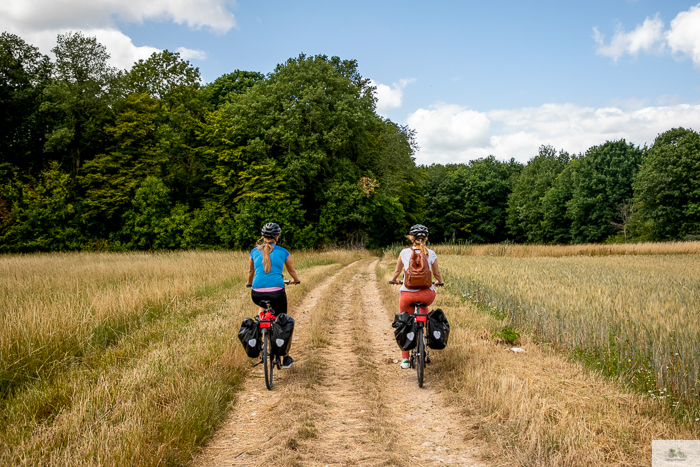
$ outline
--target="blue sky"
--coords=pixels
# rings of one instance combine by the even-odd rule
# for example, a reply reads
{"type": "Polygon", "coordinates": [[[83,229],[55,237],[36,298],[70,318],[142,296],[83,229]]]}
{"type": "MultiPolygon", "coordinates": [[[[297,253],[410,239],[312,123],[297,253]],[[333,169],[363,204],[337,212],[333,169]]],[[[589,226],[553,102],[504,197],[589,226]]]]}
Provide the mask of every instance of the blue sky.
{"type": "Polygon", "coordinates": [[[697,2],[628,0],[572,2],[536,1],[464,2],[385,2],[255,1],[196,0],[179,2],[122,0],[6,0],[0,8],[0,26],[49,51],[58,32],[78,29],[97,36],[111,50],[115,64],[124,66],[159,49],[179,50],[199,68],[206,82],[235,69],[271,72],[277,64],[301,53],[335,55],[358,60],[361,74],[377,84],[378,110],[383,116],[416,129],[421,149],[416,156],[419,163],[463,161],[492,154],[501,159],[515,158],[526,162],[543,143],[576,153],[610,139],[625,138],[637,144],[651,143],[658,132],[680,125],[700,130],[700,6],[697,2]]]}

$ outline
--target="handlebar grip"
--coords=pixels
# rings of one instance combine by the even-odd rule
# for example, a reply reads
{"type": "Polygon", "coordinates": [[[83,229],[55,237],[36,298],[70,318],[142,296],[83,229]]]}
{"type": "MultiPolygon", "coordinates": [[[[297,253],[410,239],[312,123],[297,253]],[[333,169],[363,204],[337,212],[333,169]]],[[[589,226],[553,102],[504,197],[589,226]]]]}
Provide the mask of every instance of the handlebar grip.
{"type": "Polygon", "coordinates": [[[252,284],[246,284],[246,288],[252,288],[252,284]]]}

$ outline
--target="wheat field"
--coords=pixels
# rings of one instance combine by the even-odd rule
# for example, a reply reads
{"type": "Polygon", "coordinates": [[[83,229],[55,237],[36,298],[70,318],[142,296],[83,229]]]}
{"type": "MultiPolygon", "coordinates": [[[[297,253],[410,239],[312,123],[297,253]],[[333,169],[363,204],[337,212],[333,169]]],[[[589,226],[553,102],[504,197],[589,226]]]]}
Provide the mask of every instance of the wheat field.
{"type": "Polygon", "coordinates": [[[624,374],[633,378],[641,390],[648,391],[652,396],[697,405],[700,392],[700,259],[697,255],[650,255],[634,256],[534,258],[457,256],[442,256],[442,263],[453,289],[465,300],[470,300],[507,317],[509,322],[559,346],[582,352],[606,373],[624,374]]]}

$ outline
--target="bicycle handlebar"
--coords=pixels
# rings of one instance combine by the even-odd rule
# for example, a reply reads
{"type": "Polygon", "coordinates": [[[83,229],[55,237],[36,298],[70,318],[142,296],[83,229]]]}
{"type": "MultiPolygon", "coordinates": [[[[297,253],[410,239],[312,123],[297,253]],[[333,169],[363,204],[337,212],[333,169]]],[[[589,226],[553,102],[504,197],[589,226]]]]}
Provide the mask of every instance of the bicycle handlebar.
{"type": "MultiPolygon", "coordinates": [[[[294,282],[291,280],[285,280],[284,283],[286,285],[296,285],[300,284],[300,280],[299,282],[294,282]]],[[[246,288],[252,288],[252,284],[246,284],[246,288]]]]}
{"type": "MultiPolygon", "coordinates": [[[[402,281],[392,282],[394,281],[389,281],[389,284],[392,285],[401,285],[405,283],[402,281]]],[[[442,283],[437,283],[436,281],[432,281],[432,284],[437,287],[441,287],[444,286],[444,282],[442,283]]]]}

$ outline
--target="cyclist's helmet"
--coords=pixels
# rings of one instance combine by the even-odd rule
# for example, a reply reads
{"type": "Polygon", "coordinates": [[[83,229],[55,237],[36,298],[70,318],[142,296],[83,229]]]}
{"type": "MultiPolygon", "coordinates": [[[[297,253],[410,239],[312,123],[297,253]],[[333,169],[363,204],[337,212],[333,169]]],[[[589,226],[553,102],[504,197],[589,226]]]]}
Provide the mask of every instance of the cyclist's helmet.
{"type": "Polygon", "coordinates": [[[426,226],[419,224],[415,224],[417,225],[412,226],[410,230],[410,234],[414,237],[424,237],[422,238],[428,237],[429,232],[427,227],[424,227],[426,226]]]}
{"type": "Polygon", "coordinates": [[[279,225],[275,223],[271,222],[264,225],[261,232],[261,236],[268,238],[274,238],[278,237],[281,233],[281,229],[279,225]]]}

